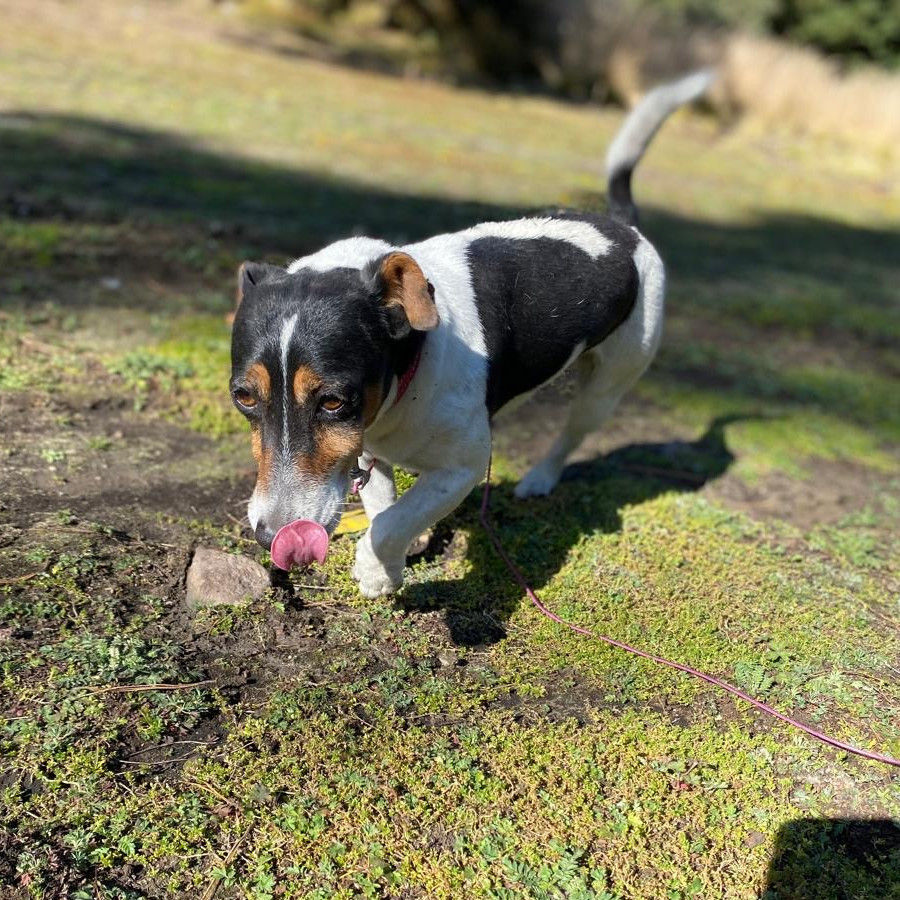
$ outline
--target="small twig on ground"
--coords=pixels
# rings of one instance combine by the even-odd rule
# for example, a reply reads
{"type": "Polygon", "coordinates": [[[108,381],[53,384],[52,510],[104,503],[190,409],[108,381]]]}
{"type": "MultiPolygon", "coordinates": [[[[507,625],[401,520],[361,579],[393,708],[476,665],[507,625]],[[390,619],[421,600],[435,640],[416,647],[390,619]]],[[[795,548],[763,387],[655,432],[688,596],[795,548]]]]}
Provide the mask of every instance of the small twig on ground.
{"type": "Polygon", "coordinates": [[[811,681],[831,675],[836,674],[847,676],[856,677],[882,684],[889,687],[898,687],[895,681],[881,677],[875,674],[853,670],[837,669],[820,671],[810,675],[803,679],[802,684],[806,684],[811,681]]]}
{"type": "Polygon", "coordinates": [[[863,679],[872,681],[891,687],[897,687],[897,683],[893,680],[887,679],[871,673],[867,673],[853,670],[840,670],[843,675],[858,677],[863,679]]]}
{"type": "Polygon", "coordinates": [[[182,756],[165,760],[150,761],[136,760],[131,760],[123,758],[118,758],[117,761],[121,764],[135,766],[164,766],[171,765],[191,759],[195,754],[192,752],[182,756]]]}
{"type": "MultiPolygon", "coordinates": [[[[226,870],[234,858],[239,848],[251,832],[253,826],[249,826],[245,831],[237,840],[230,849],[222,865],[222,870],[226,870]]],[[[222,879],[216,875],[207,887],[202,896],[202,900],[213,900],[222,879]]]]}
{"type": "Polygon", "coordinates": [[[87,691],[84,696],[91,696],[109,693],[129,693],[151,691],[174,691],[187,690],[213,684],[214,680],[205,680],[192,683],[180,684],[159,683],[155,684],[113,685],[101,687],[87,691]]]}
{"type": "Polygon", "coordinates": [[[210,794],[223,803],[237,810],[241,807],[234,801],[213,787],[202,782],[190,780],[186,780],[185,783],[191,786],[202,790],[210,794]]]}
{"type": "Polygon", "coordinates": [[[177,740],[145,747],[128,754],[124,759],[128,759],[145,753],[178,745],[194,745],[210,747],[216,744],[219,740],[215,739],[211,741],[181,740],[177,740]]]}
{"type": "Polygon", "coordinates": [[[866,610],[872,614],[887,626],[895,630],[900,631],[900,624],[891,618],[870,605],[866,604],[865,606],[866,610]]]}
{"type": "Polygon", "coordinates": [[[40,571],[34,572],[19,576],[0,579],[0,585],[10,585],[26,581],[43,573],[40,571]]]}
{"type": "Polygon", "coordinates": [[[505,624],[501,621],[489,611],[483,611],[482,616],[490,622],[502,633],[510,631],[524,630],[519,626],[509,622],[505,624]]]}

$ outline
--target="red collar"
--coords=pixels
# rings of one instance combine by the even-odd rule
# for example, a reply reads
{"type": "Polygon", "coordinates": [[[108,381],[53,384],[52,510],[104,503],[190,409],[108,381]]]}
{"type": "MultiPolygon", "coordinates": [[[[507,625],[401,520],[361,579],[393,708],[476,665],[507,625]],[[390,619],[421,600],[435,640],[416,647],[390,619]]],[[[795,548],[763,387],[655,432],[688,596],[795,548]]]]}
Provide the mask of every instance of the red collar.
{"type": "Polygon", "coordinates": [[[393,405],[397,404],[407,391],[417,371],[421,357],[422,348],[420,346],[411,360],[409,365],[405,371],[399,376],[396,394],[393,405]]]}
{"type": "MultiPolygon", "coordinates": [[[[413,356],[407,369],[399,376],[396,394],[392,406],[397,404],[405,394],[417,371],[421,357],[422,348],[421,344],[413,356]]],[[[377,461],[376,457],[372,457],[371,462],[367,470],[360,470],[357,463],[351,468],[350,475],[352,479],[351,494],[356,495],[365,487],[369,480],[372,471],[377,461]]]]}

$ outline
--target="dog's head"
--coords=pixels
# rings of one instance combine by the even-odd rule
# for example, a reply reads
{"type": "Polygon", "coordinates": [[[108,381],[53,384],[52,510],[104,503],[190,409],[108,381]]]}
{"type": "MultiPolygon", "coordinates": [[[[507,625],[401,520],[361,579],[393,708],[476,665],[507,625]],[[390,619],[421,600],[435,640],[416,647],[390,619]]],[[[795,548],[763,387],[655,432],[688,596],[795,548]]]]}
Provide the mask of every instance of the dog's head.
{"type": "Polygon", "coordinates": [[[432,330],[440,322],[430,287],[418,264],[407,253],[390,252],[362,269],[338,268],[322,272],[304,268],[292,273],[269,264],[243,263],[238,274],[238,305],[233,325],[231,395],[239,411],[250,421],[258,478],[247,512],[258,542],[268,549],[277,530],[298,518],[316,521],[331,533],[339,522],[341,506],[349,487],[349,472],[362,450],[364,429],[374,420],[388,392],[400,358],[414,333],[432,330]]]}

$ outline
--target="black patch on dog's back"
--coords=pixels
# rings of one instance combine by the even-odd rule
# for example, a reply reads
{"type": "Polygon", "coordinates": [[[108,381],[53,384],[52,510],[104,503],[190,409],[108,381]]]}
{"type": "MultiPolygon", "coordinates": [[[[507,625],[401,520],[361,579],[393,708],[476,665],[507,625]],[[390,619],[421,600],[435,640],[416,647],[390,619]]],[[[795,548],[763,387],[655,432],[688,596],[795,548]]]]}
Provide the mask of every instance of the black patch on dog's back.
{"type": "Polygon", "coordinates": [[[636,300],[640,280],[632,257],[639,238],[633,230],[605,217],[574,214],[554,217],[588,222],[614,244],[609,251],[595,259],[571,242],[552,238],[514,239],[491,237],[475,239],[468,248],[474,292],[485,335],[489,361],[487,403],[491,415],[516,396],[534,389],[558,373],[582,340],[590,348],[605,339],[628,316],[636,300]]]}

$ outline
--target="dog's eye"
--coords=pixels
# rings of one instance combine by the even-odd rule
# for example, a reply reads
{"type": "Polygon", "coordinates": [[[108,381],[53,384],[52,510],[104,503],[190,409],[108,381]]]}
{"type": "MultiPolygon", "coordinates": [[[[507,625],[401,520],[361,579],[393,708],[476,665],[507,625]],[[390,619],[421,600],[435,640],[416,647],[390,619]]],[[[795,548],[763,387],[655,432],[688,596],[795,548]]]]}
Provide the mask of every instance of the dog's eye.
{"type": "Polygon", "coordinates": [[[257,404],[257,400],[253,393],[244,389],[238,389],[232,392],[233,397],[238,406],[244,409],[253,409],[257,404]]]}
{"type": "Polygon", "coordinates": [[[329,396],[320,401],[322,408],[329,412],[336,412],[340,410],[344,407],[344,401],[337,397],[329,396]]]}

